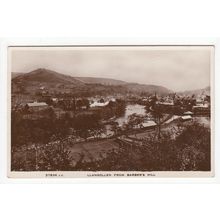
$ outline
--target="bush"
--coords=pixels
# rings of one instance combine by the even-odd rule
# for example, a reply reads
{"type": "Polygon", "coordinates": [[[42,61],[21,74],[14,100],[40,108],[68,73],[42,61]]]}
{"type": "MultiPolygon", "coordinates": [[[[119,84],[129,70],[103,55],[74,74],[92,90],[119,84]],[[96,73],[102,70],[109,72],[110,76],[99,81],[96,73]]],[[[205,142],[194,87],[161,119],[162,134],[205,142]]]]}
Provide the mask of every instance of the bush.
{"type": "Polygon", "coordinates": [[[111,151],[101,160],[94,160],[91,162],[82,162],[80,167],[78,163],[77,169],[81,170],[106,171],[208,171],[211,169],[210,162],[210,130],[196,123],[192,124],[194,125],[186,126],[181,133],[176,139],[173,139],[170,134],[165,134],[159,139],[151,138],[143,142],[143,144],[137,145],[121,144],[121,147],[117,150],[111,151]]]}

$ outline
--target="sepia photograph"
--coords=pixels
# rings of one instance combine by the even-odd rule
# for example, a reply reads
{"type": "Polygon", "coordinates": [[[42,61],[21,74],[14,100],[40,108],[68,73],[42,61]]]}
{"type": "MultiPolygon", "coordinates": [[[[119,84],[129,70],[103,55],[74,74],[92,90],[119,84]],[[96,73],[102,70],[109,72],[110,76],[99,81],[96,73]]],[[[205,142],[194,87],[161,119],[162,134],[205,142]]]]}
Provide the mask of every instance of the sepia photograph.
{"type": "Polygon", "coordinates": [[[9,177],[146,177],[179,177],[183,176],[196,177],[210,177],[214,176],[213,155],[213,84],[214,46],[209,45],[191,46],[134,46],[79,46],[14,46],[8,47],[8,57],[9,131],[8,162],[9,177]]]}
{"type": "Polygon", "coordinates": [[[1,0],[0,8],[0,141],[0,219],[7,220],[129,220],[220,220],[219,204],[220,198],[220,97],[220,54],[219,1],[193,1],[157,0],[137,1],[67,0],[61,1],[1,0]]]}

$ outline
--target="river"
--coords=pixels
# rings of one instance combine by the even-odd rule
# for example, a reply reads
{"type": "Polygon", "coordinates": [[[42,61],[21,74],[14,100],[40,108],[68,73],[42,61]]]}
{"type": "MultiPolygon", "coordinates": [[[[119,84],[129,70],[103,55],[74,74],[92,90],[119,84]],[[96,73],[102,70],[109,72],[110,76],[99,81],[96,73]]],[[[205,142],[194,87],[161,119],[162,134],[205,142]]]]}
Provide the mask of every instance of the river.
{"type": "Polygon", "coordinates": [[[123,123],[126,123],[128,119],[129,115],[131,115],[135,113],[138,114],[142,115],[146,115],[145,105],[144,107],[144,105],[134,104],[130,104],[126,106],[125,112],[124,116],[120,117],[116,119],[116,122],[118,122],[119,126],[123,125],[123,123]]]}

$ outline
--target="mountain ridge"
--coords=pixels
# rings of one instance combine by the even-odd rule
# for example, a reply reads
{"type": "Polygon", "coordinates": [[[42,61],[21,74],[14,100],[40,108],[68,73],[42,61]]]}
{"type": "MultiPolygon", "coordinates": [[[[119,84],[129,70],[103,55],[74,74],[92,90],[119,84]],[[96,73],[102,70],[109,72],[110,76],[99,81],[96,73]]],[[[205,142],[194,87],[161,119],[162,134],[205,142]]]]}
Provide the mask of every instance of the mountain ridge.
{"type": "MultiPolygon", "coordinates": [[[[77,77],[63,74],[50,70],[44,68],[40,68],[27,73],[23,73],[25,74],[20,73],[16,76],[12,78],[12,83],[16,84],[19,83],[25,84],[25,85],[30,87],[33,86],[37,87],[40,84],[50,87],[56,87],[58,84],[77,89],[78,88],[85,88],[89,86],[95,88],[93,89],[98,91],[102,86],[102,90],[105,89],[104,87],[109,90],[109,86],[115,88],[120,91],[122,89],[124,94],[127,91],[137,93],[145,92],[153,94],[153,93],[164,94],[168,94],[174,92],[162,86],[144,84],[134,83],[113,79],[108,78],[88,77],[77,77]],[[99,84],[100,86],[95,86],[99,84]]],[[[12,75],[16,75],[16,73],[12,73],[12,75]]]]}
{"type": "Polygon", "coordinates": [[[206,87],[199,89],[191,90],[187,90],[179,92],[177,92],[177,94],[188,95],[202,95],[200,94],[210,95],[211,90],[210,86],[206,86],[206,87]]]}

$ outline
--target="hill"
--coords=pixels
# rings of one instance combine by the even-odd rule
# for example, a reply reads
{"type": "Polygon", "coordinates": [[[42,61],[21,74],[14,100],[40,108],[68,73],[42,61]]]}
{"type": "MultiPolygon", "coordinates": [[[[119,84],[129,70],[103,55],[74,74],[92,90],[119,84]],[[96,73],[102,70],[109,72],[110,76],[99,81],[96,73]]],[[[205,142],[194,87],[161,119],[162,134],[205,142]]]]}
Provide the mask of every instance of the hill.
{"type": "Polygon", "coordinates": [[[91,84],[95,84],[110,85],[125,85],[126,83],[125,81],[117,80],[108,78],[104,78],[88,77],[73,77],[76,79],[81,81],[82,82],[91,84]]]}
{"type": "Polygon", "coordinates": [[[53,83],[60,84],[58,83],[65,84],[85,84],[79,80],[78,80],[73,77],[55,72],[47,69],[40,68],[38,69],[37,69],[28,73],[22,74],[21,73],[13,78],[14,81],[19,81],[21,80],[27,82],[48,83],[53,83]]]}
{"type": "Polygon", "coordinates": [[[207,87],[200,89],[193,90],[189,90],[177,93],[183,95],[187,95],[191,96],[192,95],[197,95],[195,96],[200,95],[210,95],[211,89],[210,91],[210,86],[207,86],[207,87]]]}
{"type": "Polygon", "coordinates": [[[24,74],[25,73],[13,72],[12,71],[11,77],[12,79],[19,76],[24,74]]]}
{"type": "Polygon", "coordinates": [[[135,83],[126,83],[128,84],[124,85],[128,90],[135,93],[139,93],[144,92],[152,94],[156,93],[160,95],[163,95],[168,94],[174,92],[162,86],[152,85],[141,84],[135,83]]]}
{"type": "Polygon", "coordinates": [[[12,77],[12,92],[24,92],[24,91],[28,94],[34,94],[41,89],[45,90],[49,92],[62,93],[70,93],[81,96],[105,95],[122,94],[131,93],[138,94],[143,93],[152,94],[156,92],[157,94],[161,95],[170,93],[171,91],[166,88],[161,86],[140,84],[136,83],[128,83],[124,81],[106,78],[86,77],[74,77],[67,75],[61,74],[51,70],[45,69],[40,68],[25,74],[20,73],[12,77]]]}

